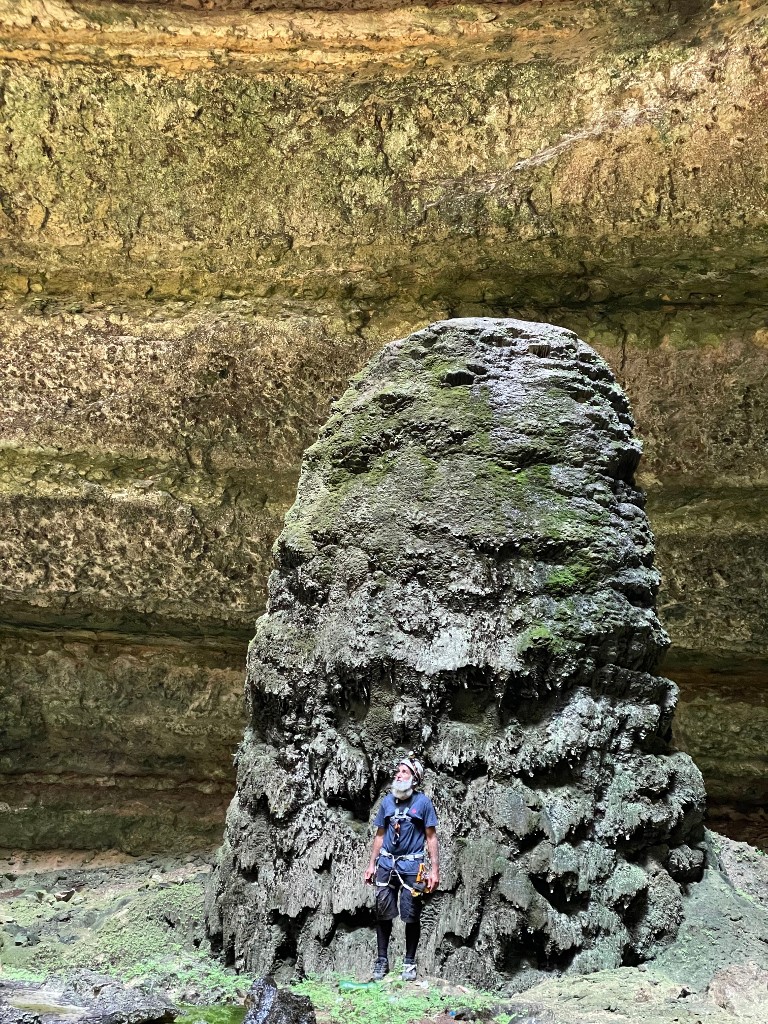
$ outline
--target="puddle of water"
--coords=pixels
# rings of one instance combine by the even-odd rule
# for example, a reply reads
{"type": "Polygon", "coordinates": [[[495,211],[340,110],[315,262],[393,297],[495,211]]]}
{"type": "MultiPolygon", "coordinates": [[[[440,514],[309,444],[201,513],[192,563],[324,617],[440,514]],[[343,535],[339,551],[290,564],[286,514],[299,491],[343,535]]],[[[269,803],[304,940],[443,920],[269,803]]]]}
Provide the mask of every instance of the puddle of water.
{"type": "MultiPolygon", "coordinates": [[[[217,1005],[204,1006],[192,1005],[180,1006],[181,1012],[175,1024],[196,1024],[200,1022],[207,1024],[242,1024],[246,1013],[245,1006],[217,1005]]],[[[87,1011],[83,1008],[65,1004],[48,1003],[43,1001],[35,1001],[33,997],[15,995],[7,998],[7,1003],[18,1009],[45,1015],[75,1019],[84,1015],[87,1011]]]]}
{"type": "Polygon", "coordinates": [[[203,1021],[207,1024],[242,1024],[246,1013],[244,1005],[232,1006],[219,1004],[206,1006],[188,1005],[181,1005],[182,1012],[177,1019],[176,1024],[193,1024],[198,1021],[203,1021]]]}
{"type": "Polygon", "coordinates": [[[59,1016],[82,1016],[85,1012],[83,1008],[64,1004],[63,1005],[41,1002],[37,1002],[32,999],[28,999],[18,996],[11,996],[6,999],[8,1004],[18,1009],[25,1010],[41,1014],[49,1014],[59,1016]]]}

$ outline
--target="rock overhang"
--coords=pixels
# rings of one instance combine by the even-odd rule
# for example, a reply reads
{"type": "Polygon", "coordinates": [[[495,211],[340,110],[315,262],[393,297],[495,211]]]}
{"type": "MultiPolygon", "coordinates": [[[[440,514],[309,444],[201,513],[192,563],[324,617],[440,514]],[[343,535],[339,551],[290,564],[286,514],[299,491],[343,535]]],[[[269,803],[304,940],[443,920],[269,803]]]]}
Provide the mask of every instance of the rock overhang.
{"type": "Polygon", "coordinates": [[[142,298],[263,296],[271,304],[332,301],[347,307],[475,303],[491,307],[619,302],[730,303],[760,300],[767,251],[763,206],[765,126],[755,62],[762,45],[756,8],[646,5],[507,5],[261,13],[248,9],[195,10],[162,4],[62,3],[38,10],[33,3],[3,11],[6,116],[21,134],[30,118],[47,122],[40,154],[23,150],[8,168],[6,291],[38,302],[72,294],[142,298]],[[116,172],[122,181],[122,202],[104,202],[116,172]],[[99,100],[73,110],[68,99],[79,90],[99,100]]]}

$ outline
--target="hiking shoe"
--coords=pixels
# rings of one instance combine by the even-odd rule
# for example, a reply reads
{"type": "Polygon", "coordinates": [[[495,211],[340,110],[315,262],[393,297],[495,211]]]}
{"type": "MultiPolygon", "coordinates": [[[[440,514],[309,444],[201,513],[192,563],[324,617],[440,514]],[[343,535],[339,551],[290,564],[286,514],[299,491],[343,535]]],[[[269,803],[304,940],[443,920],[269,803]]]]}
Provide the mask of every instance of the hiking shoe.
{"type": "Polygon", "coordinates": [[[405,960],[403,964],[403,968],[401,974],[401,980],[406,981],[415,981],[417,976],[417,966],[415,961],[405,960]]]}
{"type": "Polygon", "coordinates": [[[387,958],[380,957],[375,960],[372,973],[372,979],[375,981],[381,981],[389,972],[389,964],[387,958]]]}

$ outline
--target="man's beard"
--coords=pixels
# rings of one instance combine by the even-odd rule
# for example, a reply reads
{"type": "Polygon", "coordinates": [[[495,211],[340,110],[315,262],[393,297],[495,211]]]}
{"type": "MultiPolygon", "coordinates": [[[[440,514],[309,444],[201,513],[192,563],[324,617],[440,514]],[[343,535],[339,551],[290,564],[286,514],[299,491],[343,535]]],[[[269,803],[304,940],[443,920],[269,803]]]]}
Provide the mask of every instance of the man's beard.
{"type": "Polygon", "coordinates": [[[395,780],[392,784],[391,789],[392,795],[397,799],[406,799],[412,795],[413,789],[412,781],[401,781],[395,780]]]}

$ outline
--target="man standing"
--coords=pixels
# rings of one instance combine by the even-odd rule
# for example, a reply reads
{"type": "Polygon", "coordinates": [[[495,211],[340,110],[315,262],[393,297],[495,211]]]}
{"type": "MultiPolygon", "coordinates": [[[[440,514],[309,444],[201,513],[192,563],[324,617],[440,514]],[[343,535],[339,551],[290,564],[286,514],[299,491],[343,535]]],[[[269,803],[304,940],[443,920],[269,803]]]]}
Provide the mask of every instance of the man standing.
{"type": "Polygon", "coordinates": [[[373,980],[381,980],[389,972],[388,949],[393,923],[398,911],[398,896],[400,917],[405,923],[406,945],[402,979],[409,981],[416,979],[416,951],[421,932],[420,920],[425,894],[435,889],[439,883],[439,855],[436,829],[438,821],[432,801],[417,790],[423,778],[423,766],[411,751],[407,756],[398,760],[390,794],[384,797],[374,822],[376,829],[370,860],[364,876],[366,883],[376,882],[377,954],[373,970],[373,980]],[[429,872],[425,865],[425,852],[429,857],[429,872]]]}

